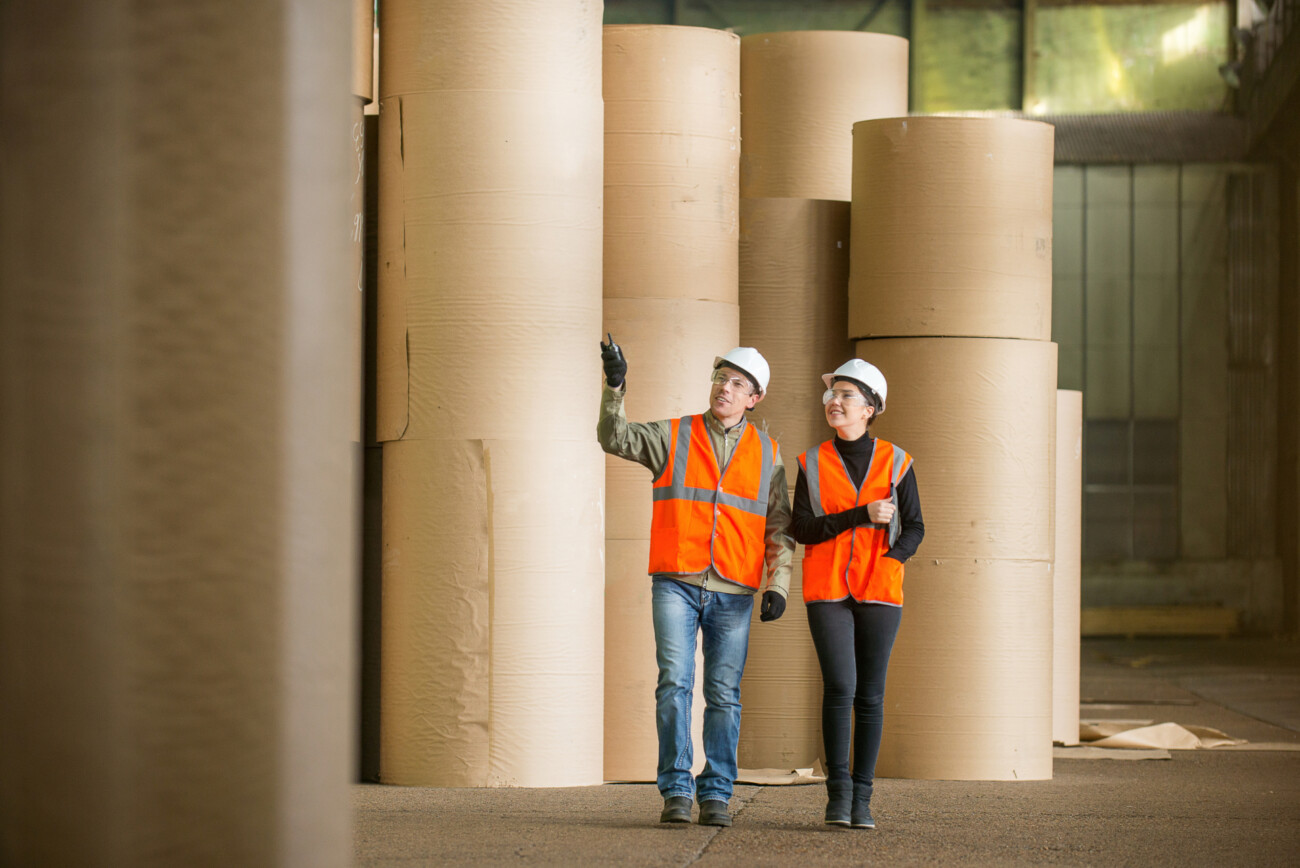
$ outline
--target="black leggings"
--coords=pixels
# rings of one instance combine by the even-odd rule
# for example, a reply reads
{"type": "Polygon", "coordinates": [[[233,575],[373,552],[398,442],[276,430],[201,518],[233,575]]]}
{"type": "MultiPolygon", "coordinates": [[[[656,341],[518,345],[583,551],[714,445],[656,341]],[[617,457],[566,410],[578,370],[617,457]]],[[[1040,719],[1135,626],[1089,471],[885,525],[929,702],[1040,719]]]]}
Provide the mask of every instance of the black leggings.
{"type": "Polygon", "coordinates": [[[826,752],[828,780],[849,780],[850,734],[856,717],[856,731],[853,738],[854,767],[852,781],[866,785],[873,784],[883,725],[883,702],[888,662],[901,619],[901,607],[881,604],[861,603],[848,599],[843,601],[810,603],[807,607],[808,621],[823,675],[824,689],[822,712],[823,739],[826,752]]]}

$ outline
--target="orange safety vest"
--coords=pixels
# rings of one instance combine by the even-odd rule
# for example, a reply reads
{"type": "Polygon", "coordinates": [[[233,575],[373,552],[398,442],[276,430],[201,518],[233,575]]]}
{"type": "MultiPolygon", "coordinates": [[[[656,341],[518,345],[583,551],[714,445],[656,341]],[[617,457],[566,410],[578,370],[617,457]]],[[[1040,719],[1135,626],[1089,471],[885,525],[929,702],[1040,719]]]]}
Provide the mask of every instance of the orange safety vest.
{"type": "Polygon", "coordinates": [[[702,414],[671,421],[670,453],[664,469],[652,485],[653,507],[649,563],[650,574],[699,574],[711,566],[726,580],[755,589],[760,586],[764,561],[766,518],[770,485],[778,443],[748,423],[725,468],[720,468],[702,414]]]}
{"type": "MultiPolygon", "coordinates": [[[[860,602],[873,602],[901,606],[903,601],[902,585],[904,572],[901,562],[884,556],[896,539],[899,526],[897,511],[891,524],[859,525],[821,543],[806,546],[802,566],[804,602],[843,600],[850,597],[860,602]]],[[[855,488],[832,439],[797,457],[804,472],[813,514],[819,516],[838,513],[882,499],[892,499],[897,509],[897,483],[911,466],[913,458],[894,444],[876,439],[868,471],[860,488],[855,488]]]]}

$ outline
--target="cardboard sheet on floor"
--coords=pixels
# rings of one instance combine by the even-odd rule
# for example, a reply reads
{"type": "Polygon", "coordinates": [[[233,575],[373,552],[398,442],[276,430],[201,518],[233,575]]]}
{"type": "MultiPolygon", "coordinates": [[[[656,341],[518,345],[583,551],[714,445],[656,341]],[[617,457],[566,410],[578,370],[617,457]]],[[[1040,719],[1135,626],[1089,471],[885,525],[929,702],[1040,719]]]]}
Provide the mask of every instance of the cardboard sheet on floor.
{"type": "Polygon", "coordinates": [[[1079,737],[1081,742],[1094,747],[1106,748],[1192,750],[1244,744],[1245,740],[1233,738],[1214,728],[1168,722],[1135,726],[1127,722],[1081,721],[1079,737]]]}
{"type": "Polygon", "coordinates": [[[1172,759],[1172,755],[1166,749],[1133,749],[1105,748],[1086,745],[1074,745],[1072,746],[1054,746],[1053,751],[1053,759],[1103,759],[1126,760],[1167,760],[1172,759]]]}
{"type": "Polygon", "coordinates": [[[871,120],[853,124],[852,261],[849,288],[849,335],[856,338],[882,336],[966,336],[1051,340],[1053,126],[1019,119],[924,117],[871,120]]]}
{"type": "Polygon", "coordinates": [[[826,778],[818,767],[788,769],[780,768],[738,768],[736,783],[769,786],[776,786],[823,783],[826,778]]]}
{"type": "Polygon", "coordinates": [[[741,155],[741,196],[746,197],[810,198],[849,201],[851,194],[853,124],[866,119],[906,116],[908,103],[908,41],[888,34],[845,31],[789,31],[754,34],[741,39],[742,150],[741,155]]]}

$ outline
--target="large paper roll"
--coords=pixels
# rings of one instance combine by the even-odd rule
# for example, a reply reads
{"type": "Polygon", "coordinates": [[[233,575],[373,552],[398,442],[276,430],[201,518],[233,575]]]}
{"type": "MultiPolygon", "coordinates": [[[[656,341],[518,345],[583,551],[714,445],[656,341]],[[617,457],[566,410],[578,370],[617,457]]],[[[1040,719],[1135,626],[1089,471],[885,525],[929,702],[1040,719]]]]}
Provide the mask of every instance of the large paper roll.
{"type": "Polygon", "coordinates": [[[879,367],[889,385],[887,410],[873,426],[875,435],[896,442],[915,457],[926,529],[923,552],[929,558],[963,557],[1048,561],[1052,558],[1048,495],[1055,461],[1048,448],[1055,421],[1050,415],[1056,383],[1056,345],[1048,342],[962,338],[878,339],[857,342],[857,355],[879,367]]]}
{"type": "Polygon", "coordinates": [[[921,551],[906,564],[906,601],[888,672],[882,745],[876,772],[879,777],[962,780],[1038,780],[1052,777],[1051,692],[1052,575],[1050,562],[929,557],[923,542],[921,551]]]}
{"type": "Polygon", "coordinates": [[[599,378],[603,132],[600,87],[600,6],[544,0],[460,0],[448,3],[389,0],[382,4],[377,438],[385,443],[381,781],[440,786],[567,786],[602,781],[603,603],[603,462],[592,432],[593,388],[599,378]]]}
{"type": "MultiPolygon", "coordinates": [[[[427,0],[385,0],[380,4],[381,62],[380,97],[454,91],[489,93],[522,92],[547,95],[543,104],[560,95],[601,99],[601,6],[584,0],[446,0],[434,3],[427,0]]],[[[566,132],[559,122],[542,137],[566,132]]],[[[579,152],[588,148],[584,137],[579,152]]]]}
{"type": "Polygon", "coordinates": [[[601,781],[603,652],[602,535],[599,448],[594,442],[472,441],[402,441],[383,444],[384,580],[381,777],[387,783],[439,786],[573,786],[601,781]]]}
{"type": "Polygon", "coordinates": [[[853,124],[866,119],[906,116],[908,100],[908,40],[891,35],[843,31],[794,31],[750,35],[741,40],[742,145],[740,194],[744,197],[791,197],[849,201],[851,194],[853,124]]]}
{"type": "Polygon", "coordinates": [[[926,526],[925,540],[905,569],[903,625],[892,658],[887,689],[885,732],[878,774],[888,777],[971,779],[1031,779],[1051,776],[1052,535],[1051,528],[1056,347],[1049,342],[964,338],[860,340],[857,355],[879,366],[889,383],[888,408],[873,428],[875,434],[911,452],[926,526]]]}
{"type": "Polygon", "coordinates": [[[352,94],[366,102],[371,102],[374,89],[374,80],[373,76],[375,35],[374,0],[352,0],[353,16],[352,43],[352,94]]]}
{"type": "Polygon", "coordinates": [[[741,768],[789,770],[812,767],[823,755],[821,722],[822,678],[808,624],[807,611],[802,594],[802,546],[795,554],[786,611],[782,618],[774,622],[761,623],[759,606],[755,605],[751,626],[749,651],[742,686],[743,710],[737,762],[741,768]]]}
{"type": "MultiPolygon", "coordinates": [[[[767,395],[752,415],[779,442],[791,493],[797,479],[797,455],[831,436],[819,398],[824,388],[820,377],[852,356],[853,346],[845,337],[849,202],[762,198],[741,200],[741,344],[757,347],[771,363],[772,377],[767,395]]],[[[821,676],[801,597],[800,549],[795,552],[795,567],[786,615],[778,623],[760,624],[756,613],[751,632],[749,659],[742,688],[744,706],[739,747],[740,763],[745,768],[804,768],[813,766],[821,751],[821,676]]]]}
{"type": "Polygon", "coordinates": [[[921,117],[864,121],[853,126],[852,259],[849,288],[849,334],[856,338],[887,336],[970,336],[1050,340],[1051,324],[1053,128],[1045,123],[1015,119],[921,117]]]}
{"type": "Polygon", "coordinates": [[[1082,454],[1082,392],[1070,390],[1058,390],[1056,407],[1055,546],[1053,592],[1053,689],[1052,739],[1065,745],[1077,744],[1079,740],[1081,574],[1082,454]]]}
{"type": "Polygon", "coordinates": [[[795,456],[833,434],[825,420],[820,397],[825,388],[820,377],[853,356],[854,346],[846,337],[849,213],[848,202],[801,199],[743,199],[740,248],[741,344],[758,348],[772,367],[768,393],[751,415],[779,441],[793,492],[795,456]]]}
{"type": "MultiPolygon", "coordinates": [[[[738,333],[737,276],[739,105],[739,39],[730,33],[704,28],[661,26],[609,26],[604,29],[605,162],[604,327],[624,349],[629,366],[625,411],[632,421],[648,422],[700,412],[707,408],[713,359],[736,345],[738,333]]],[[[653,781],[656,773],[655,686],[657,680],[648,563],[651,511],[650,472],[634,462],[606,457],[606,532],[610,553],[606,566],[606,685],[617,695],[605,708],[605,774],[608,779],[653,781]]],[[[701,662],[698,666],[693,706],[697,769],[704,762],[699,737],[704,706],[701,662]]]]}
{"type": "Polygon", "coordinates": [[[349,14],[345,4],[305,10],[300,3],[120,5],[76,0],[59,5],[7,4],[0,39],[6,69],[3,204],[0,214],[0,763],[0,861],[7,865],[348,865],[352,848],[349,779],[353,772],[356,416],[351,405],[356,301],[346,234],[352,157],[348,140],[349,14]]]}
{"type": "Polygon", "coordinates": [[[616,25],[604,27],[605,179],[604,297],[704,299],[736,303],[738,173],[740,146],[739,39],[733,33],[707,28],[667,26],[616,25]]]}
{"type": "Polygon", "coordinates": [[[379,440],[486,437],[577,440],[591,438],[591,383],[598,382],[599,356],[589,348],[600,328],[601,244],[601,106],[599,98],[508,92],[453,92],[390,96],[381,102],[379,138],[380,158],[378,429],[379,440]],[[519,416],[501,409],[512,397],[531,400],[525,432],[519,416]]]}

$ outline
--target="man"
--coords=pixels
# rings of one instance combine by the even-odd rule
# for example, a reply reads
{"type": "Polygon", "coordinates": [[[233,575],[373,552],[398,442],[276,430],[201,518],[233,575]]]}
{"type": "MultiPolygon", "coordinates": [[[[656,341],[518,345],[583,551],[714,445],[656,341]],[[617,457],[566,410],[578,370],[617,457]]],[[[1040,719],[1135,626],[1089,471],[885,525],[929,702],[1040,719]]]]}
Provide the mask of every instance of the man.
{"type": "Polygon", "coordinates": [[[626,361],[613,339],[601,346],[606,378],[597,438],[605,452],[642,464],[654,474],[649,573],[652,579],[652,607],[659,675],[656,693],[656,718],[659,746],[657,785],[665,800],[660,823],[690,823],[694,795],[700,804],[700,825],[731,826],[728,804],[737,772],[736,756],[741,712],[739,689],[746,658],[753,599],[767,571],[768,585],[762,596],[761,621],[776,620],[785,610],[794,544],[788,533],[790,514],[785,471],[777,443],[746,421],[745,414],[763,398],[769,379],[769,365],[755,349],[741,347],[715,359],[709,409],[702,414],[646,424],[629,422],[624,411],[626,361]],[[702,634],[705,702],[703,741],[706,763],[697,781],[692,778],[690,719],[697,631],[702,634]]]}

